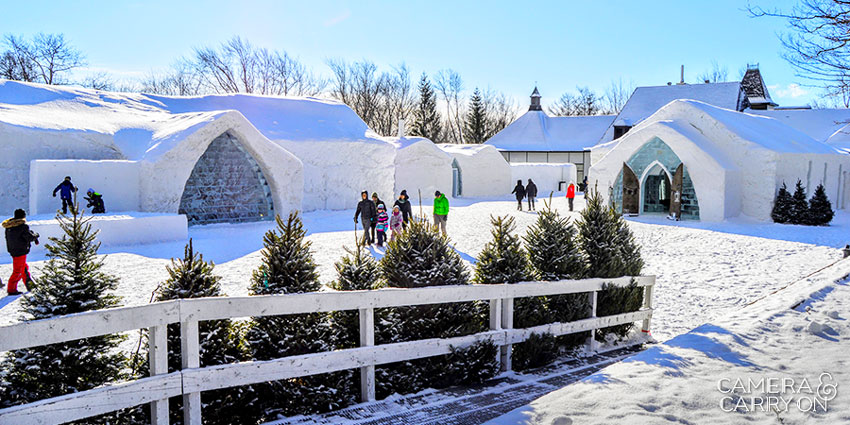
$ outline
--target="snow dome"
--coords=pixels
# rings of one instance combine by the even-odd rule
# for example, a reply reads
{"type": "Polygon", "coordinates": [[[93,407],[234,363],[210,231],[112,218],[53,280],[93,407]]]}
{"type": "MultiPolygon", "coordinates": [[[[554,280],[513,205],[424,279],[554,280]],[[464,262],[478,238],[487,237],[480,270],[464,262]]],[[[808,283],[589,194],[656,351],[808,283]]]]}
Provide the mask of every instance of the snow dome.
{"type": "Polygon", "coordinates": [[[396,148],[395,163],[395,186],[393,194],[395,198],[403,190],[407,190],[411,200],[415,201],[420,190],[426,201],[430,201],[434,192],[438,190],[450,196],[453,183],[453,170],[452,166],[453,158],[442,150],[429,139],[420,137],[402,137],[389,139],[396,148]]]}
{"type": "Polygon", "coordinates": [[[810,195],[818,184],[823,184],[834,206],[840,207],[846,194],[846,172],[850,167],[850,157],[823,143],[774,119],[728,110],[692,100],[676,100],[669,103],[616,141],[603,146],[604,154],[591,168],[589,182],[591,187],[597,185],[603,197],[620,211],[631,214],[664,214],[675,213],[683,218],[713,221],[744,215],[761,220],[769,220],[775,194],[783,183],[793,186],[800,178],[810,195]]]}
{"type": "Polygon", "coordinates": [[[487,197],[500,196],[510,193],[512,186],[511,182],[512,172],[510,166],[496,148],[490,145],[466,144],[439,144],[438,147],[452,157],[452,164],[454,180],[451,194],[456,197],[487,197]]]}

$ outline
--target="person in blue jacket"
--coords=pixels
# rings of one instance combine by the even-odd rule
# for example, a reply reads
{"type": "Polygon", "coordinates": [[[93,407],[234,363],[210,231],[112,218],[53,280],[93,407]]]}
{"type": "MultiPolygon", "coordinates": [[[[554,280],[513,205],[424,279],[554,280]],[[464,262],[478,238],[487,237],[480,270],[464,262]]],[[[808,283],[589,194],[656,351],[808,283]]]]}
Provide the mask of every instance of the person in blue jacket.
{"type": "Polygon", "coordinates": [[[77,188],[72,184],[70,176],[66,176],[62,182],[54,189],[53,193],[53,197],[56,197],[57,192],[60,192],[60,196],[62,201],[62,208],[63,214],[67,214],[69,206],[73,212],[74,207],[72,199],[72,193],[76,192],[77,188]]]}

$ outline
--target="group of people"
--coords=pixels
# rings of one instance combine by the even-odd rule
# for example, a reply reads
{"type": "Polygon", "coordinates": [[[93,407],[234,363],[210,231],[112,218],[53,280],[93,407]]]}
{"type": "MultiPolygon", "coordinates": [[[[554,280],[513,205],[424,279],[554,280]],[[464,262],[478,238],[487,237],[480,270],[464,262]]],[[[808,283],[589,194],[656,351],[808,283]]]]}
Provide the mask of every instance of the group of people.
{"type": "MultiPolygon", "coordinates": [[[[68,214],[69,207],[73,213],[74,206],[73,195],[78,189],[71,181],[71,176],[66,176],[62,182],[53,190],[53,198],[59,192],[62,203],[62,210],[63,214],[68,214]]],[[[86,208],[92,208],[91,214],[102,214],[106,213],[104,201],[101,194],[89,188],[84,199],[88,202],[86,208]]]]}
{"type": "Polygon", "coordinates": [[[522,212],[522,200],[527,197],[528,207],[528,211],[535,211],[535,201],[538,191],[537,187],[529,177],[526,187],[522,185],[522,180],[517,180],[517,184],[511,193],[515,194],[518,204],[517,209],[522,212]]]}
{"type": "MultiPolygon", "coordinates": [[[[406,190],[402,190],[393,205],[392,211],[388,213],[385,203],[381,200],[376,192],[369,198],[368,191],[361,192],[361,199],[357,206],[354,217],[355,226],[359,221],[364,231],[363,244],[368,245],[374,244],[381,248],[385,242],[392,240],[405,229],[413,217],[411,203],[406,190]],[[387,235],[388,231],[390,235],[388,239],[387,235]]],[[[433,208],[434,226],[445,235],[447,232],[446,227],[449,204],[446,195],[436,190],[433,208]]]]}

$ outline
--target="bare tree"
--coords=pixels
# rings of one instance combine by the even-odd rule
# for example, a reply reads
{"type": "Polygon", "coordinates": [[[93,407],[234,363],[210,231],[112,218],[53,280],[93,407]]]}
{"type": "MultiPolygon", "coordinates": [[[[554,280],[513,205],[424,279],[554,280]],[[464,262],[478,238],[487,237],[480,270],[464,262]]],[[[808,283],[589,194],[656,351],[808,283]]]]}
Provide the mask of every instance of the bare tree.
{"type": "Polygon", "coordinates": [[[575,110],[576,99],[574,95],[568,92],[566,92],[559,97],[554,103],[547,108],[549,115],[556,116],[569,116],[576,115],[575,110]]]}
{"type": "Polygon", "coordinates": [[[185,59],[180,59],[172,65],[170,69],[166,72],[157,74],[152,72],[141,81],[141,91],[148,93],[167,95],[189,96],[201,94],[202,92],[201,80],[195,72],[194,66],[185,59]]]}
{"type": "Polygon", "coordinates": [[[405,64],[401,64],[390,72],[378,72],[377,66],[370,61],[348,62],[338,59],[327,61],[332,73],[331,95],[353,109],[367,124],[370,128],[382,135],[392,135],[397,132],[399,120],[407,118],[411,111],[414,102],[409,70],[405,64]]]}
{"type": "Polygon", "coordinates": [[[483,93],[482,98],[488,124],[486,133],[484,139],[485,141],[505,128],[517,118],[518,114],[518,104],[514,99],[507,96],[503,93],[488,89],[483,93]]]}
{"type": "Polygon", "coordinates": [[[716,60],[712,60],[710,69],[703,72],[697,78],[697,83],[706,83],[704,82],[713,83],[724,82],[728,81],[728,68],[724,66],[720,66],[716,60]]]}
{"type": "Polygon", "coordinates": [[[842,97],[847,96],[848,88],[847,82],[850,81],[850,21],[850,0],[802,0],[788,11],[776,8],[767,9],[757,6],[748,6],[751,17],[773,17],[785,19],[792,31],[780,36],[780,40],[786,50],[783,56],[795,69],[799,76],[815,81],[825,89],[828,95],[842,97]]]}
{"type": "Polygon", "coordinates": [[[444,140],[450,143],[464,143],[463,132],[463,122],[465,101],[463,95],[463,82],[460,76],[456,71],[449,69],[439,70],[435,78],[435,86],[442,99],[446,106],[446,125],[442,127],[446,133],[444,140]]]}
{"type": "Polygon", "coordinates": [[[69,81],[67,77],[71,71],[86,64],[82,53],[68,43],[63,34],[50,34],[38,33],[31,40],[9,34],[5,36],[4,43],[7,47],[7,51],[3,53],[3,61],[2,70],[5,76],[12,76],[19,80],[31,82],[41,82],[47,84],[63,84],[69,81]]]}
{"type": "Polygon", "coordinates": [[[605,106],[604,108],[606,114],[618,114],[623,108],[634,91],[634,84],[631,80],[628,84],[624,84],[622,78],[616,80],[612,80],[603,97],[605,106]]]}
{"type": "Polygon", "coordinates": [[[79,83],[81,86],[98,90],[102,90],[113,91],[116,86],[114,79],[107,73],[103,71],[99,71],[91,73],[83,78],[79,83]]]}
{"type": "Polygon", "coordinates": [[[565,93],[552,105],[548,109],[549,114],[555,116],[572,116],[597,115],[603,112],[602,98],[588,87],[577,87],[577,94],[565,93]]]}

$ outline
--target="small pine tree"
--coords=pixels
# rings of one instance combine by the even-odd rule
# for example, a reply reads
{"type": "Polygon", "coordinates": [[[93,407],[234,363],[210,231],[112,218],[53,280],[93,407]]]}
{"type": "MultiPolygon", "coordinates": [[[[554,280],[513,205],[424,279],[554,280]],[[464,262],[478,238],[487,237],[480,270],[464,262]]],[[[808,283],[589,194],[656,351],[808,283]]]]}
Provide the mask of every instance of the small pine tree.
{"type": "Polygon", "coordinates": [[[790,223],[795,224],[806,224],[809,220],[809,207],[805,191],[800,180],[798,180],[796,184],[795,191],[792,197],[791,212],[791,218],[790,223]]]}
{"type": "MultiPolygon", "coordinates": [[[[624,218],[612,208],[604,206],[601,197],[595,190],[588,199],[586,208],[581,212],[581,218],[578,223],[580,247],[586,256],[588,265],[586,273],[586,277],[614,278],[625,276],[638,276],[643,267],[640,249],[624,218]]],[[[611,315],[634,311],[640,308],[642,297],[642,287],[629,287],[599,291],[597,299],[597,315],[611,315]]],[[[627,324],[603,329],[597,331],[597,339],[605,339],[605,334],[626,335],[633,325],[627,324]]]]}
{"type": "MultiPolygon", "coordinates": [[[[276,217],[277,228],[265,233],[261,265],[253,274],[249,292],[253,295],[262,295],[316,292],[320,289],[316,264],[312,255],[310,242],[305,240],[306,233],[298,213],[293,211],[284,222],[280,217],[276,217]]],[[[309,313],[296,315],[256,317],[249,324],[246,337],[252,360],[269,360],[289,356],[334,350],[332,339],[325,313],[309,313]]],[[[301,377],[296,380],[277,381],[254,386],[266,418],[274,418],[280,415],[286,416],[319,413],[343,407],[350,401],[342,399],[336,388],[350,387],[349,374],[341,373],[301,377]]]]}
{"type": "MultiPolygon", "coordinates": [[[[155,301],[222,296],[220,278],[213,273],[215,265],[211,262],[204,261],[203,256],[195,252],[191,238],[184,250],[184,257],[180,259],[172,259],[171,265],[166,267],[169,277],[156,291],[155,301]]],[[[247,349],[238,327],[228,319],[199,322],[200,367],[204,367],[239,362],[247,359],[247,349]]],[[[201,396],[204,413],[203,418],[205,424],[217,424],[248,423],[257,419],[256,411],[251,408],[251,401],[254,397],[250,387],[238,387],[204,392],[201,396]]],[[[181,354],[180,324],[169,324],[167,342],[168,349],[169,373],[182,369],[181,354]]],[[[173,424],[183,424],[182,407],[182,397],[175,397],[170,400],[170,417],[173,424]]]]}
{"type": "Polygon", "coordinates": [[[808,216],[808,224],[818,226],[826,226],[831,222],[834,216],[834,212],[832,209],[831,204],[825,192],[824,184],[819,184],[816,189],[814,194],[809,201],[808,216]]]}
{"type": "MultiPolygon", "coordinates": [[[[74,207],[70,216],[62,214],[56,216],[63,234],[61,238],[50,237],[46,246],[48,261],[30,294],[22,299],[22,309],[28,321],[117,307],[121,299],[111,293],[117,288],[118,279],[102,270],[103,262],[96,257],[100,245],[96,240],[97,231],[93,231],[88,219],[83,218],[81,208],[74,207]]],[[[117,350],[124,337],[114,334],[37,347],[11,351],[3,361],[2,368],[4,385],[1,403],[5,407],[87,390],[126,378],[125,367],[128,359],[117,350]]],[[[113,423],[121,419],[122,411],[84,420],[86,424],[113,423]]]]}
{"type": "Polygon", "coordinates": [[[491,217],[492,228],[491,233],[493,239],[487,243],[477,259],[475,271],[475,281],[482,284],[515,283],[530,280],[531,276],[527,256],[522,248],[519,237],[511,233],[515,230],[515,219],[509,216],[501,217],[491,217]]]}
{"type": "MultiPolygon", "coordinates": [[[[428,223],[415,221],[395,240],[389,243],[388,248],[380,263],[386,284],[392,287],[415,288],[428,286],[461,285],[469,284],[467,271],[458,253],[451,248],[447,237],[435,231],[428,223]]],[[[467,348],[455,350],[452,354],[387,365],[376,370],[379,396],[413,392],[429,387],[440,388],[453,385],[474,383],[495,375],[498,369],[495,359],[497,350],[493,344],[481,344],[467,348]],[[459,374],[459,367],[465,369],[459,374]]],[[[486,330],[482,319],[483,305],[479,303],[465,302],[386,309],[383,331],[376,334],[377,344],[435,338],[446,338],[472,334],[486,330]]]]}
{"type": "Polygon", "coordinates": [[[777,223],[787,223],[791,222],[792,215],[791,210],[793,204],[793,200],[790,193],[788,191],[785,182],[781,186],[775,199],[774,205],[771,214],[773,221],[777,223]]]}
{"type": "MultiPolygon", "coordinates": [[[[557,281],[565,279],[577,279],[583,277],[585,270],[585,260],[576,243],[576,230],[567,217],[563,217],[547,203],[534,224],[530,226],[524,238],[529,254],[530,261],[535,277],[544,281],[557,281]]],[[[587,295],[579,293],[539,297],[537,302],[534,298],[527,298],[521,302],[529,304],[519,310],[530,316],[529,327],[546,323],[575,321],[589,317],[591,308],[587,295]],[[546,305],[545,313],[532,311],[541,300],[546,305]],[[534,323],[539,320],[545,323],[534,323]]],[[[564,349],[574,348],[582,344],[587,337],[585,333],[557,337],[557,342],[564,349]]],[[[540,351],[551,345],[543,344],[533,350],[526,348],[524,343],[518,352],[519,356],[527,355],[537,358],[554,358],[556,355],[547,355],[540,351]]],[[[529,359],[528,363],[531,367],[539,365],[534,361],[529,359]]]]}
{"type": "Polygon", "coordinates": [[[483,99],[478,88],[476,88],[473,93],[470,99],[469,110],[466,117],[464,129],[464,133],[467,143],[472,143],[479,144],[483,143],[488,132],[488,122],[487,113],[483,99]]]}
{"type": "Polygon", "coordinates": [[[427,74],[423,73],[418,86],[419,92],[419,99],[413,110],[413,125],[411,129],[411,135],[424,137],[436,143],[438,142],[442,132],[440,116],[437,107],[437,98],[428,78],[427,74]]]}

